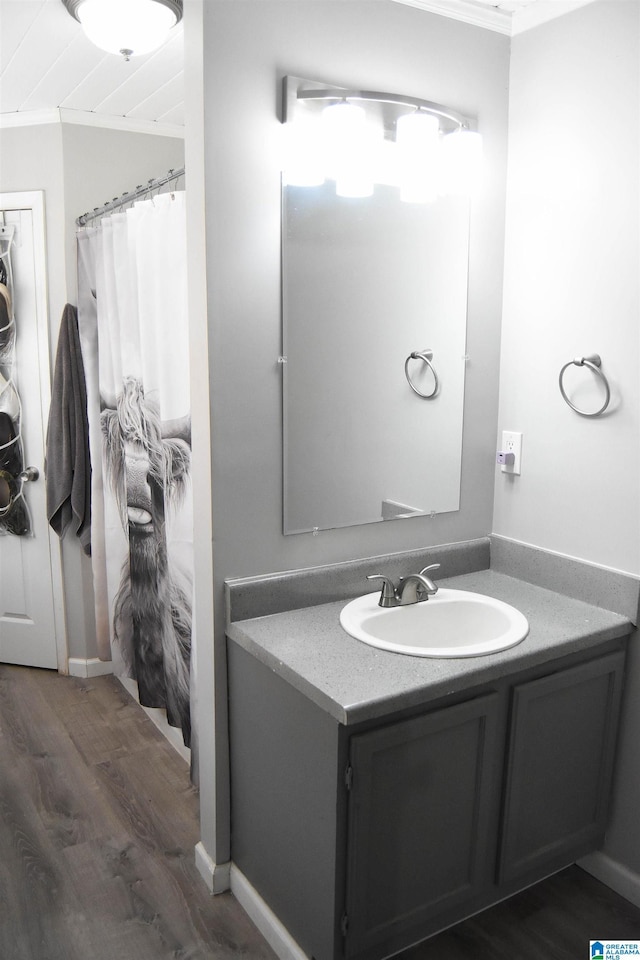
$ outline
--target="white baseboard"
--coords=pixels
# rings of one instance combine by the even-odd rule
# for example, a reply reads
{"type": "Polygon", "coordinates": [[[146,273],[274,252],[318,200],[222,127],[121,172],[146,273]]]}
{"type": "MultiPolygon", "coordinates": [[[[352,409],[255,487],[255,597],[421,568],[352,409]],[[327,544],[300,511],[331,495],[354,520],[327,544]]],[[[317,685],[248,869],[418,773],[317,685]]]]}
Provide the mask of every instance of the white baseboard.
{"type": "Polygon", "coordinates": [[[231,890],[235,897],[276,954],[282,960],[310,960],[276,916],[240,870],[232,862],[230,874],[231,890]]]}
{"type": "Polygon", "coordinates": [[[602,852],[595,852],[580,860],[578,865],[623,897],[640,908],[640,875],[630,870],[602,852]]]}
{"type": "Polygon", "coordinates": [[[209,855],[201,842],[198,842],[195,848],[195,865],[206,884],[209,891],[213,896],[227,891],[230,886],[230,862],[219,864],[215,863],[209,855]]]}
{"type": "MultiPolygon", "coordinates": [[[[235,864],[230,864],[230,887],[233,894],[280,960],[310,960],[259,894],[235,864]]],[[[640,907],[640,875],[634,873],[601,852],[596,852],[580,860],[578,865],[635,905],[640,907]]],[[[214,879],[215,866],[200,843],[196,847],[196,863],[209,888],[213,892],[214,879]]],[[[229,864],[222,865],[228,869],[229,864]]]]}
{"type": "Polygon", "coordinates": [[[111,661],[103,661],[96,658],[84,659],[86,658],[68,658],[68,675],[76,677],[89,678],[111,674],[114,672],[111,661]]]}

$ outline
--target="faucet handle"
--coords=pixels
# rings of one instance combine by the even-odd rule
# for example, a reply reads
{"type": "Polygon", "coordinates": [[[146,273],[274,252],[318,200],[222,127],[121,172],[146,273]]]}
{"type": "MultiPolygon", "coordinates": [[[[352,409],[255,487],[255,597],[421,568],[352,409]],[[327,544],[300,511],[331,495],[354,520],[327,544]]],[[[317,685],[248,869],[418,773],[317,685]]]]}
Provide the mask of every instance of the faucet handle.
{"type": "Polygon", "coordinates": [[[438,562],[427,566],[420,571],[420,576],[425,576],[431,572],[439,570],[441,566],[438,562]]]}
{"type": "Polygon", "coordinates": [[[384,581],[379,601],[379,606],[384,607],[395,606],[397,601],[396,592],[393,582],[389,577],[382,575],[367,575],[367,580],[372,580],[376,579],[384,581]]]}

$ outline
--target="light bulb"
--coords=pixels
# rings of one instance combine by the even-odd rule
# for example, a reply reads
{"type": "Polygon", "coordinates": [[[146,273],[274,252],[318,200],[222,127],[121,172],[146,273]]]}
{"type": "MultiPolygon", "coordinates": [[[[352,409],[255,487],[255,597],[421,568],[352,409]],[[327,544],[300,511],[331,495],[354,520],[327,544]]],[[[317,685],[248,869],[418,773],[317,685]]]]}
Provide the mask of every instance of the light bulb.
{"type": "Polygon", "coordinates": [[[401,149],[427,151],[437,149],[439,133],[439,122],[437,116],[423,112],[417,111],[413,113],[403,115],[398,118],[396,126],[396,141],[401,149]]]}
{"type": "Polygon", "coordinates": [[[156,0],[84,0],[78,9],[77,15],[89,40],[101,49],[111,53],[121,53],[127,58],[148,53],[158,48],[167,40],[170,29],[177,23],[176,15],[171,8],[156,0]]]}
{"type": "Polygon", "coordinates": [[[396,126],[396,140],[398,151],[400,198],[403,202],[426,203],[437,199],[440,182],[440,149],[439,122],[437,116],[424,112],[417,111],[399,117],[396,126]]]}
{"type": "Polygon", "coordinates": [[[314,186],[323,185],[325,178],[322,145],[319,120],[313,118],[305,118],[286,123],[282,126],[282,161],[281,166],[283,183],[294,186],[314,186]]]}
{"type": "Polygon", "coordinates": [[[373,165],[378,137],[377,129],[368,121],[366,113],[363,108],[346,102],[341,102],[324,109],[322,113],[323,136],[328,175],[336,180],[336,195],[344,197],[367,197],[373,194],[373,165]]]}
{"type": "Polygon", "coordinates": [[[482,138],[480,134],[473,131],[461,129],[445,136],[443,144],[443,169],[446,180],[445,184],[446,192],[459,195],[470,196],[477,192],[482,179],[482,138]]]}
{"type": "Polygon", "coordinates": [[[424,171],[414,170],[405,170],[400,180],[400,198],[402,202],[415,203],[419,203],[423,204],[432,202],[438,197],[438,187],[436,182],[431,178],[426,175],[424,171]]]}

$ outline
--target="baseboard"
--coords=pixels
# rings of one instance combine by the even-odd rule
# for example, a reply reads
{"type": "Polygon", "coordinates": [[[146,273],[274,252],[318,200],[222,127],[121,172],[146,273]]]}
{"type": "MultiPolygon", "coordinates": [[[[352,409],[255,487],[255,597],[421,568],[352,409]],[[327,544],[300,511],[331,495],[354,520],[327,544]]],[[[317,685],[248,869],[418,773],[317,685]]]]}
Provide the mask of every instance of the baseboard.
{"type": "Polygon", "coordinates": [[[623,897],[640,908],[640,875],[628,869],[602,852],[595,852],[580,860],[578,865],[623,897]]]}
{"type": "Polygon", "coordinates": [[[195,848],[195,864],[209,891],[213,896],[227,891],[230,886],[230,862],[219,864],[215,863],[209,855],[201,842],[198,842],[195,848]]]}
{"type": "MultiPolygon", "coordinates": [[[[302,950],[241,871],[232,863],[230,869],[230,881],[231,891],[255,925],[281,960],[310,960],[302,950]]],[[[627,869],[601,852],[596,852],[580,860],[578,865],[635,905],[640,907],[640,876],[627,869]]],[[[202,847],[203,856],[211,863],[210,859],[202,847]]],[[[199,843],[196,849],[196,862],[198,858],[199,843]]]]}
{"type": "Polygon", "coordinates": [[[111,661],[103,661],[96,658],[68,658],[68,675],[74,677],[89,678],[112,674],[113,670],[111,661]]]}
{"type": "Polygon", "coordinates": [[[270,946],[281,960],[309,960],[309,959],[269,907],[241,871],[232,862],[230,874],[231,891],[270,946]]]}

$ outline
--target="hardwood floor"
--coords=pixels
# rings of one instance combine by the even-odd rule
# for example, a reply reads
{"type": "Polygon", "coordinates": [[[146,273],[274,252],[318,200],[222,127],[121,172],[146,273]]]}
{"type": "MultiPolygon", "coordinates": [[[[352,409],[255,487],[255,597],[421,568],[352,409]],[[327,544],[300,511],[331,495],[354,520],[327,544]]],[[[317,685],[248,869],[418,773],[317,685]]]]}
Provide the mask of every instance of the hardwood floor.
{"type": "MultiPolygon", "coordinates": [[[[113,676],[79,681],[53,672],[0,665],[0,959],[5,960],[239,960],[274,960],[274,954],[230,894],[211,898],[194,865],[194,847],[198,839],[198,796],[189,781],[187,766],[113,676]]],[[[400,955],[406,960],[588,960],[588,939],[640,939],[640,910],[574,866],[526,892],[400,955]]]]}
{"type": "Polygon", "coordinates": [[[194,847],[198,840],[198,797],[189,780],[188,767],[114,677],[81,680],[61,677],[57,673],[0,665],[0,957],[4,960],[233,960],[272,960],[275,956],[230,893],[212,898],[194,866],[194,847]]]}
{"type": "Polygon", "coordinates": [[[520,960],[590,960],[589,941],[593,939],[618,941],[625,940],[640,940],[640,910],[577,866],[572,866],[524,892],[458,925],[401,955],[404,960],[520,960]]]}

